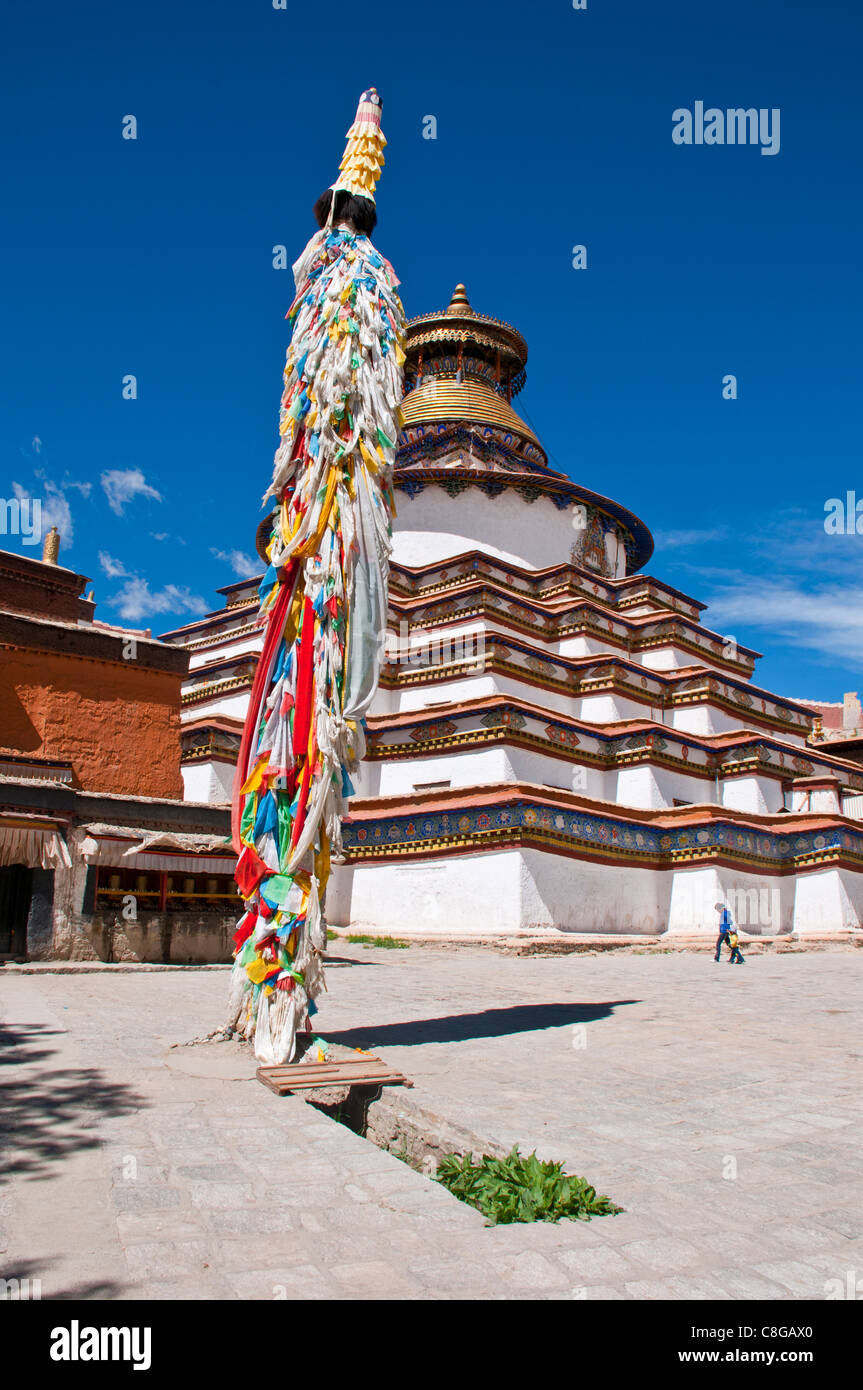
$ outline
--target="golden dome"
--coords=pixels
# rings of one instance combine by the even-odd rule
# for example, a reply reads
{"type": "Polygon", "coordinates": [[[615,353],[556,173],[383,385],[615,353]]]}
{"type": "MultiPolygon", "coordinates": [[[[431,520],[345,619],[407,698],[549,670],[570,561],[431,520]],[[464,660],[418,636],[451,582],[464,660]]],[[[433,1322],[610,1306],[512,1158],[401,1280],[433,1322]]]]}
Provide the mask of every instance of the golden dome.
{"type": "Polygon", "coordinates": [[[533,432],[517,414],[509,403],[488,384],[476,377],[467,377],[460,383],[450,376],[434,376],[407,394],[400,405],[405,427],[453,421],[491,425],[512,432],[542,448],[533,432]]]}

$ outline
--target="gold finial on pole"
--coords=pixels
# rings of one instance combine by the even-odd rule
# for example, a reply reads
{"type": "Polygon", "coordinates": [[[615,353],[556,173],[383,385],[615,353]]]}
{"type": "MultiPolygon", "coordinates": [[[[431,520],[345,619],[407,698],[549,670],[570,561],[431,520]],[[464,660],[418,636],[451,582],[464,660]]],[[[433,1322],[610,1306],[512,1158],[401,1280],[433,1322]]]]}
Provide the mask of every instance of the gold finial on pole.
{"type": "Polygon", "coordinates": [[[57,527],[53,526],[45,537],[43,544],[42,561],[48,564],[57,565],[60,542],[60,536],[57,527]]]}
{"type": "Polygon", "coordinates": [[[387,142],[380,128],[382,105],[381,99],[375,87],[362,92],[354,122],[347,133],[347,145],[340,166],[340,176],[332,187],[334,191],[343,190],[357,196],[362,196],[374,203],[376,186],[384,162],[383,149],[387,142]]]}

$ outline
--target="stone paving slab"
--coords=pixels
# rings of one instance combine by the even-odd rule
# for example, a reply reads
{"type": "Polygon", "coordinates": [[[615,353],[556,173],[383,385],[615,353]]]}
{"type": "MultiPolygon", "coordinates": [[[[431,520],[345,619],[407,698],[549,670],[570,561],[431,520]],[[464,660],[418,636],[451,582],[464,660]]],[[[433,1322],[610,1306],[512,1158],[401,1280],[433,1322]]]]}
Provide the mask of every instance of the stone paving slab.
{"type": "Polygon", "coordinates": [[[444,1126],[563,1160],[627,1209],[622,1215],[590,1222],[492,1228],[439,1186],[295,1097],[278,1098],[256,1081],[252,1056],[237,1044],[172,1047],[213,1030],[224,1016],[224,971],[6,975],[0,972],[0,1014],[4,1055],[0,1135],[11,1177],[0,1199],[0,1262],[4,1276],[39,1277],[45,1298],[444,1298],[792,1300],[824,1297],[828,1281],[863,1273],[858,1050],[852,1021],[860,996],[861,956],[840,951],[761,957],[740,969],[714,964],[709,953],[516,958],[474,950],[371,950],[341,943],[316,1022],[323,1036],[347,1046],[370,1046],[414,1079],[414,1091],[385,1091],[395,1108],[413,1106],[444,1126]]]}
{"type": "Polygon", "coordinates": [[[394,1111],[416,1108],[493,1139],[496,1148],[518,1146],[564,1162],[628,1209],[622,1217],[590,1223],[594,1245],[575,1247],[585,1281],[615,1287],[626,1296],[648,1296],[620,1266],[617,1279],[602,1272],[602,1258],[617,1254],[670,1289],[675,1278],[687,1278],[693,1292],[649,1296],[698,1296],[694,1285],[727,1287],[727,1297],[823,1298],[825,1281],[863,1267],[863,1187],[860,1151],[860,1050],[854,1032],[863,968],[859,954],[841,951],[760,957],[741,968],[713,963],[711,950],[670,956],[613,956],[508,960],[476,953],[389,951],[339,944],[339,954],[374,963],[374,970],[344,968],[323,1002],[319,1031],[334,1042],[372,1048],[415,1080],[411,1093],[386,1092],[382,1103],[394,1111]],[[602,1252],[595,1276],[589,1273],[596,1246],[602,1252]],[[418,995],[414,983],[419,972],[426,986],[418,995]]]}

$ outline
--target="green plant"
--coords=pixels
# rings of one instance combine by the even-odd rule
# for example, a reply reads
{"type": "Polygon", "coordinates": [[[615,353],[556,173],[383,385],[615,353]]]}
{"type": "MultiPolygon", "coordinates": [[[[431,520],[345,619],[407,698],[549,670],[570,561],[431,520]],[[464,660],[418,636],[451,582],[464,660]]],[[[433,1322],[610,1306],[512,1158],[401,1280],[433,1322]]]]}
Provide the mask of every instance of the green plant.
{"type": "Polygon", "coordinates": [[[411,943],[396,938],[380,937],[358,934],[347,935],[348,942],[368,946],[373,946],[385,949],[408,949],[411,943]]]}
{"type": "Polygon", "coordinates": [[[584,1178],[563,1172],[562,1163],[538,1160],[535,1152],[524,1158],[515,1146],[504,1160],[486,1154],[474,1165],[471,1155],[447,1154],[439,1162],[436,1179],[458,1198],[480,1210],[492,1224],[520,1222],[571,1220],[588,1220],[593,1216],[616,1214],[622,1210],[605,1196],[597,1194],[584,1178]]]}

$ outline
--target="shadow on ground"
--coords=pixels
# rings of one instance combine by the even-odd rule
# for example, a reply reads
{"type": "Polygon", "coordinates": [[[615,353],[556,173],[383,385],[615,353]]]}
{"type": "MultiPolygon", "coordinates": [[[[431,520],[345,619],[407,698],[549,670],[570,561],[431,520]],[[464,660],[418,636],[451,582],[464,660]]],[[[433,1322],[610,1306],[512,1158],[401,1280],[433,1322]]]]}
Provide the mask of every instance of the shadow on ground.
{"type": "Polygon", "coordinates": [[[326,970],[332,967],[346,966],[355,967],[373,967],[377,965],[377,962],[366,960],[361,960],[350,957],[345,957],[326,955],[323,957],[326,970]]]}
{"type": "Polygon", "coordinates": [[[4,1175],[38,1177],[71,1153],[98,1147],[101,1140],[90,1129],[96,1122],[128,1114],[146,1104],[143,1098],[128,1086],[107,1081],[97,1068],[53,1070],[50,1061],[55,1051],[49,1040],[60,1033],[43,1025],[0,1025],[0,1167],[4,1175]]]}
{"type": "Polygon", "coordinates": [[[68,1289],[52,1289],[48,1291],[43,1287],[54,1263],[53,1259],[20,1259],[16,1265],[0,1265],[0,1302],[32,1302],[66,1300],[102,1300],[106,1298],[118,1298],[127,1286],[114,1279],[91,1280],[87,1283],[69,1284],[68,1289]]]}
{"type": "Polygon", "coordinates": [[[380,1025],[372,1025],[335,1032],[324,1030],[327,1042],[353,1047],[412,1046],[433,1043],[461,1042],[473,1039],[496,1037],[596,1021],[611,1016],[616,1008],[642,1001],[626,999],[614,1001],[587,1003],[552,1003],[491,1009],[480,1012],[380,1025]]]}
{"type": "Polygon", "coordinates": [[[49,1260],[35,1261],[20,1261],[14,1265],[0,1266],[0,1302],[13,1301],[52,1301],[105,1300],[116,1299],[127,1286],[114,1280],[82,1282],[63,1289],[47,1291],[41,1287],[54,1261],[49,1260]]]}

